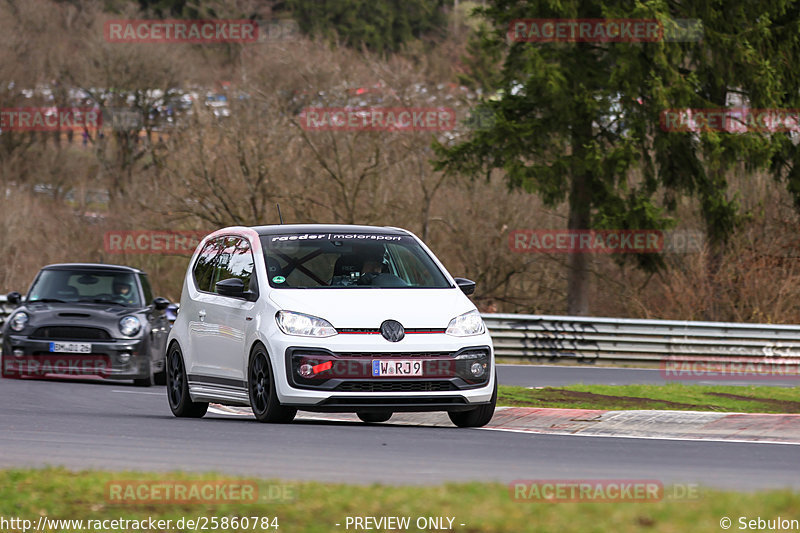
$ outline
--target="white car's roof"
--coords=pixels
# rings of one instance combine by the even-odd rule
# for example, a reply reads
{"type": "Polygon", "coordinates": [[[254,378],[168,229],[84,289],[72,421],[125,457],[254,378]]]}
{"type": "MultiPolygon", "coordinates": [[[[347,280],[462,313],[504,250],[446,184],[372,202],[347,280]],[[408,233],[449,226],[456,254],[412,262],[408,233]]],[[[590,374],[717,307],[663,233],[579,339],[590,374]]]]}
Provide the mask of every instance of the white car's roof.
{"type": "Polygon", "coordinates": [[[409,235],[409,232],[398,228],[390,227],[367,226],[359,225],[325,224],[284,224],[280,225],[276,225],[256,226],[251,228],[261,235],[287,234],[311,232],[316,233],[334,233],[341,232],[371,234],[409,235]]]}

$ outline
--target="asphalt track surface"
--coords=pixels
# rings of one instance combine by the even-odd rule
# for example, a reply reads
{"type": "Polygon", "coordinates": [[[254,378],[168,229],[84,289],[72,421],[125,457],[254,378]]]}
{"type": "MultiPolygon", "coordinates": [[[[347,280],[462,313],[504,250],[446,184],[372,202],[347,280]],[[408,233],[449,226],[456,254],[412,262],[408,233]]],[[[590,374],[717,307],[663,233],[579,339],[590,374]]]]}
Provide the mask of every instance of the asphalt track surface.
{"type": "Polygon", "coordinates": [[[288,425],[265,425],[248,418],[209,414],[203,419],[175,419],[168,409],[164,387],[141,389],[123,382],[92,380],[0,380],[0,467],[39,467],[50,465],[79,469],[211,471],[264,478],[394,484],[432,484],[450,481],[510,481],[518,479],[656,479],[666,484],[698,483],[704,486],[742,489],[800,487],[800,446],[756,443],[707,442],[528,434],[481,429],[298,420],[288,425]]]}

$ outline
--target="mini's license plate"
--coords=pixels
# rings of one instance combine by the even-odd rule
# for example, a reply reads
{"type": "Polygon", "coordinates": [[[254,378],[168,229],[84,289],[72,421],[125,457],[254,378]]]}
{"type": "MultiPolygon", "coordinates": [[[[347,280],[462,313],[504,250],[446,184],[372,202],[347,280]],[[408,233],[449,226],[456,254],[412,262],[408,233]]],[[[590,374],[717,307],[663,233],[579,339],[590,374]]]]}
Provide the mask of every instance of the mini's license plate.
{"type": "Polygon", "coordinates": [[[372,374],[374,377],[393,376],[423,376],[423,361],[417,360],[372,360],[372,374]]]}
{"type": "Polygon", "coordinates": [[[65,342],[51,342],[49,345],[49,351],[52,353],[85,353],[87,354],[92,352],[92,347],[91,343],[65,342]]]}

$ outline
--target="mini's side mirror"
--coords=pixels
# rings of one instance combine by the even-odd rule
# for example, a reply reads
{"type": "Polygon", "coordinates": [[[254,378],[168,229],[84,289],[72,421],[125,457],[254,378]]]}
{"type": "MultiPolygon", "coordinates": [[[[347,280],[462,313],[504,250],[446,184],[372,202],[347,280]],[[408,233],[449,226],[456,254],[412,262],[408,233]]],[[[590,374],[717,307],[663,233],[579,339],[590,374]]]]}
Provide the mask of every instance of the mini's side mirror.
{"type": "Polygon", "coordinates": [[[475,282],[468,279],[462,278],[454,278],[458,287],[460,288],[465,295],[469,295],[473,294],[475,290],[476,284],[475,282]]]}
{"type": "Polygon", "coordinates": [[[242,280],[238,278],[228,278],[230,279],[223,280],[216,283],[215,288],[217,293],[223,296],[238,297],[244,297],[244,284],[242,280]]]}
{"type": "Polygon", "coordinates": [[[152,304],[155,309],[161,311],[166,310],[170,303],[168,299],[161,297],[157,297],[153,299],[152,304]]]}
{"type": "Polygon", "coordinates": [[[13,291],[7,294],[7,302],[12,305],[19,306],[22,300],[22,294],[16,291],[13,291]]]}

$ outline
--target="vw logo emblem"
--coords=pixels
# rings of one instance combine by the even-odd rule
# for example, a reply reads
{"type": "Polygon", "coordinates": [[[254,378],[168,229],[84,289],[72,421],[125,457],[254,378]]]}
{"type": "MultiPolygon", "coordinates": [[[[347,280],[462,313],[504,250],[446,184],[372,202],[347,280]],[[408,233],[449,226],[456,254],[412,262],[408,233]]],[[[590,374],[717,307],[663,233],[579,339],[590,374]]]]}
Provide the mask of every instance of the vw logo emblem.
{"type": "Polygon", "coordinates": [[[398,322],[394,320],[385,320],[380,327],[380,332],[385,339],[391,342],[399,342],[404,338],[405,334],[403,326],[398,322]]]}

